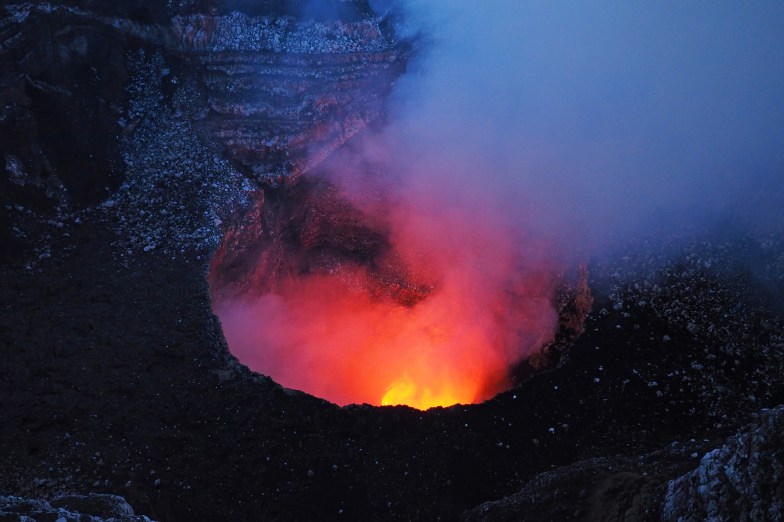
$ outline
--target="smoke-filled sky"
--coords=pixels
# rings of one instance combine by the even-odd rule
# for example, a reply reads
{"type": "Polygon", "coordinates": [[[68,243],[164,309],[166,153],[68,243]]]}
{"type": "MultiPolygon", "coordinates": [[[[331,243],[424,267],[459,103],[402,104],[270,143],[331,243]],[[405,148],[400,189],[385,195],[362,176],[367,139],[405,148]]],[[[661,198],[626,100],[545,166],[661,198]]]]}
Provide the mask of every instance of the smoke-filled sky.
{"type": "MultiPolygon", "coordinates": [[[[525,220],[533,211],[539,231],[564,237],[573,231],[601,246],[630,232],[637,233],[668,218],[668,225],[707,224],[727,215],[748,225],[782,228],[780,206],[784,183],[784,3],[775,1],[728,2],[617,2],[404,0],[402,7],[408,33],[420,33],[426,40],[425,50],[397,89],[390,134],[402,142],[419,169],[447,171],[455,184],[471,185],[498,205],[525,208],[525,220]]],[[[379,11],[385,2],[374,2],[379,11]]]]}

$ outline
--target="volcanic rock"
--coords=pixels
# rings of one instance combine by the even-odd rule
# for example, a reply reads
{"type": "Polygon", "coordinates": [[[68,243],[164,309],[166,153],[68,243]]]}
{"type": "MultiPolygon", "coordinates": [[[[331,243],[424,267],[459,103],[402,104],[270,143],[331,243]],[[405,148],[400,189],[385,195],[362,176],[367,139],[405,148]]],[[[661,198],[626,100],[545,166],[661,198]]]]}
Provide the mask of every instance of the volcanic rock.
{"type": "Polygon", "coordinates": [[[0,495],[0,518],[4,520],[49,520],[66,522],[88,520],[95,522],[110,520],[118,522],[150,522],[149,518],[143,515],[136,515],[124,498],[115,495],[101,494],[90,494],[84,495],[70,494],[59,496],[48,502],[43,500],[0,495]]]}
{"type": "Polygon", "coordinates": [[[193,84],[185,86],[200,100],[200,111],[192,115],[197,129],[218,145],[250,175],[267,185],[276,185],[288,177],[307,172],[343,144],[382,115],[384,98],[405,63],[407,47],[393,36],[380,18],[366,18],[355,21],[299,22],[290,17],[250,16],[235,12],[224,16],[201,15],[177,16],[172,19],[172,29],[180,43],[182,68],[194,76],[193,84]]]}
{"type": "Polygon", "coordinates": [[[781,440],[784,406],[762,411],[749,426],[729,438],[719,447],[705,453],[696,469],[681,475],[685,464],[683,456],[700,454],[705,445],[693,442],[685,447],[675,444],[658,452],[631,459],[618,456],[586,460],[538,475],[515,494],[501,500],[484,503],[460,517],[466,521],[615,520],[780,520],[784,498],[781,440]]]}
{"type": "Polygon", "coordinates": [[[669,482],[662,510],[662,521],[722,519],[745,520],[780,520],[784,513],[784,433],[784,405],[771,410],[763,410],[755,421],[741,432],[729,439],[726,444],[705,454],[700,461],[699,467],[691,472],[669,482]]]}
{"type": "Polygon", "coordinates": [[[7,176],[0,178],[4,200],[47,211],[63,205],[78,209],[96,203],[117,185],[118,176],[112,164],[116,159],[116,123],[121,111],[123,89],[127,76],[124,60],[127,38],[104,21],[63,7],[42,8],[28,5],[8,6],[0,27],[0,99],[2,103],[0,122],[0,138],[7,176]]]}

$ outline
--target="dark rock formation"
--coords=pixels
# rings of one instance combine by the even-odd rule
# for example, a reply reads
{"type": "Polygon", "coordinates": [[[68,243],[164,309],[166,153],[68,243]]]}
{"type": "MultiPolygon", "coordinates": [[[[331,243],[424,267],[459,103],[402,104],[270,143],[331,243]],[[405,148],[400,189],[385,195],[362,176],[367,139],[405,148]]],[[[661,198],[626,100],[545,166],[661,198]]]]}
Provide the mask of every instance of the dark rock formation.
{"type": "Polygon", "coordinates": [[[205,14],[193,13],[194,4],[179,8],[172,6],[173,18],[148,1],[114,10],[87,4],[24,4],[7,6],[0,27],[0,103],[0,146],[6,174],[0,178],[0,234],[10,246],[30,242],[20,241],[27,234],[14,214],[28,208],[48,217],[80,210],[113,194],[123,180],[123,163],[118,150],[118,140],[134,132],[139,114],[127,100],[135,95],[125,89],[129,74],[126,59],[130,49],[155,48],[166,55],[166,64],[159,64],[160,87],[178,116],[188,119],[193,129],[225,153],[244,174],[269,187],[307,171],[372,122],[383,116],[383,98],[404,66],[407,46],[392,37],[391,27],[381,19],[369,17],[366,3],[340,2],[340,9],[350,21],[308,18],[300,21],[287,15],[250,16],[236,12],[205,14]]]}
{"type": "Polygon", "coordinates": [[[0,141],[5,173],[0,179],[3,203],[22,204],[40,212],[51,212],[58,207],[83,208],[104,198],[116,188],[120,177],[114,165],[117,159],[116,138],[116,122],[121,113],[123,89],[127,76],[124,53],[127,48],[126,37],[100,20],[62,8],[38,9],[29,6],[9,7],[0,24],[0,141]]]}
{"type": "Polygon", "coordinates": [[[722,446],[705,452],[705,443],[692,442],[685,446],[675,444],[660,451],[635,458],[615,457],[586,460],[539,475],[525,485],[521,491],[502,500],[485,503],[461,516],[464,521],[488,521],[601,520],[606,521],[639,520],[686,521],[717,520],[781,520],[784,515],[784,458],[782,447],[784,405],[772,410],[764,410],[744,429],[724,442],[722,446]],[[684,474],[683,469],[688,467],[687,458],[695,459],[704,453],[697,468],[684,474]]]}
{"type": "Polygon", "coordinates": [[[502,500],[485,503],[464,514],[461,519],[465,521],[509,522],[516,521],[552,521],[565,520],[592,521],[655,520],[658,509],[657,496],[661,489],[660,477],[650,475],[652,458],[648,457],[637,462],[632,460],[605,458],[582,461],[567,467],[543,473],[527,483],[521,491],[502,500]]]}
{"type": "Polygon", "coordinates": [[[784,405],[772,410],[763,410],[755,421],[720,447],[705,454],[696,469],[672,481],[668,485],[662,513],[662,521],[731,520],[745,521],[760,520],[782,520],[784,516],[784,405]]]}
{"type": "Polygon", "coordinates": [[[124,498],[115,495],[90,493],[86,495],[71,494],[58,496],[50,501],[0,495],[0,520],[48,520],[66,522],[101,522],[111,520],[117,522],[150,522],[149,517],[135,515],[134,511],[124,498]]]}

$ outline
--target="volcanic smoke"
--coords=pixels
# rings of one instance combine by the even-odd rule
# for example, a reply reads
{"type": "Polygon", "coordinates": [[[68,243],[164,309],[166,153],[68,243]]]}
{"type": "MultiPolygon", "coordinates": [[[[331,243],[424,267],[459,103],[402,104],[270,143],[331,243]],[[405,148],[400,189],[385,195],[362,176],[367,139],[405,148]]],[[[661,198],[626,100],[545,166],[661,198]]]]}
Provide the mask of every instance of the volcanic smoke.
{"type": "Polygon", "coordinates": [[[406,404],[423,410],[430,407],[482,401],[511,386],[510,367],[540,349],[553,335],[558,318],[552,300],[558,278],[545,257],[547,249],[532,239],[527,242],[503,223],[502,216],[439,196],[450,191],[424,191],[387,206],[361,205],[354,185],[353,197],[366,219],[387,230],[388,248],[375,262],[365,264],[344,260],[312,273],[285,275],[263,294],[239,300],[217,300],[214,305],[233,353],[252,369],[268,375],[286,387],[302,390],[342,405],[352,403],[383,405],[406,404]]]}
{"type": "MultiPolygon", "coordinates": [[[[232,352],[251,369],[270,376],[285,387],[301,390],[340,404],[409,405],[420,409],[486,400],[512,385],[512,367],[541,348],[554,337],[558,318],[553,296],[562,279],[549,243],[520,224],[530,210],[523,199],[499,197],[504,189],[488,181],[508,174],[505,169],[482,160],[486,152],[469,161],[460,142],[419,151],[408,119],[400,118],[378,133],[366,132],[364,137],[336,154],[313,175],[336,191],[334,204],[309,203],[299,230],[270,230],[270,224],[293,221],[281,212],[265,221],[267,239],[248,288],[242,295],[222,296],[212,276],[214,307],[232,352]]],[[[475,123],[450,130],[470,135],[478,131],[475,123]]],[[[223,255],[219,253],[213,263],[213,272],[221,272],[223,255]]],[[[406,114],[397,101],[391,109],[393,116],[406,114]]],[[[438,128],[439,139],[449,135],[438,128]]]]}
{"type": "Polygon", "coordinates": [[[568,2],[427,2],[371,0],[380,10],[403,8],[402,34],[424,34],[428,52],[419,53],[392,93],[387,127],[332,158],[316,182],[330,185],[344,204],[309,207],[296,232],[276,224],[273,211],[260,226],[267,238],[247,292],[213,301],[232,351],[246,365],[287,385],[339,403],[408,404],[419,408],[480,401],[509,386],[509,367],[541,349],[554,334],[558,313],[552,297],[575,259],[606,255],[619,240],[656,230],[708,229],[723,218],[753,231],[782,223],[784,112],[784,60],[780,24],[784,9],[778,2],[755,2],[755,10],[731,2],[708,5],[678,2],[604,2],[583,6],[568,2]]]}

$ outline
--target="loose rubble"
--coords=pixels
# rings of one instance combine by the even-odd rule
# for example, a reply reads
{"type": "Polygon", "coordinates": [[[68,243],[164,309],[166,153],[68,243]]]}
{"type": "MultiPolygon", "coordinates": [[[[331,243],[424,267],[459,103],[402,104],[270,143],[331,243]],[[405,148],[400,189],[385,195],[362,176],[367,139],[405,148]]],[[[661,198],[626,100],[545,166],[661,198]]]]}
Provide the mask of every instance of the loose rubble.
{"type": "Polygon", "coordinates": [[[161,82],[168,73],[162,53],[139,50],[128,58],[131,79],[128,84],[128,110],[120,126],[129,130],[121,145],[126,174],[125,181],[114,195],[102,203],[100,208],[115,224],[119,238],[116,244],[121,258],[140,251],[146,252],[157,251],[173,257],[186,252],[210,252],[221,240],[220,223],[248,201],[247,193],[253,190],[251,183],[202,142],[183,114],[167,107],[161,89],[161,82]]]}

